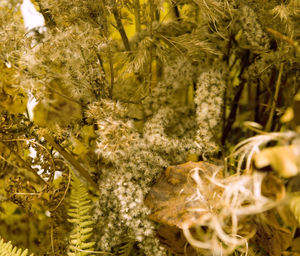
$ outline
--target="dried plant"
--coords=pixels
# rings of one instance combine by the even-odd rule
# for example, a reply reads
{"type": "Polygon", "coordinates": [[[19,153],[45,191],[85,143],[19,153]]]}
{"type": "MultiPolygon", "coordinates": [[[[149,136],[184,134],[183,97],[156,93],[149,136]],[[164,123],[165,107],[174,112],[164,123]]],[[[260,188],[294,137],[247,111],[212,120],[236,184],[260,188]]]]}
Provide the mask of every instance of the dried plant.
{"type": "MultiPolygon", "coordinates": [[[[290,195],[282,199],[264,192],[266,184],[276,185],[288,178],[288,183],[278,187],[287,192],[295,175],[299,173],[298,151],[299,123],[297,94],[299,90],[299,4],[297,0],[286,1],[172,0],[106,0],[100,1],[32,0],[35,7],[44,17],[46,25],[25,31],[20,10],[20,1],[1,0],[0,5],[0,218],[1,225],[0,236],[23,248],[27,247],[36,254],[66,255],[72,226],[66,220],[68,216],[69,199],[74,209],[74,195],[69,193],[71,170],[86,184],[88,192],[94,195],[92,205],[94,249],[100,252],[140,255],[167,255],[167,251],[157,237],[159,226],[149,219],[150,210],[145,204],[144,199],[165,168],[192,160],[196,162],[202,160],[214,162],[228,160],[224,176],[210,175],[195,169],[189,174],[198,189],[191,200],[206,202],[195,209],[203,214],[194,230],[184,226],[184,232],[192,247],[204,248],[205,253],[217,255],[235,253],[239,255],[262,250],[255,247],[255,239],[269,228],[278,234],[280,229],[292,237],[295,224],[287,224],[281,220],[273,226],[258,216],[278,205],[286,210],[290,195]],[[253,131],[242,126],[245,121],[260,124],[259,135],[253,137],[253,131]],[[275,174],[272,179],[259,172],[262,167],[275,174]],[[254,221],[258,231],[248,227],[247,220],[254,221]],[[32,111],[30,106],[32,99],[38,102],[32,111]],[[292,108],[292,117],[283,113],[292,108]],[[216,189],[215,195],[210,195],[210,188],[216,189]]],[[[281,255],[287,249],[283,245],[281,249],[262,248],[271,255],[281,255]]],[[[296,195],[289,205],[296,218],[298,214],[296,195]]]]}

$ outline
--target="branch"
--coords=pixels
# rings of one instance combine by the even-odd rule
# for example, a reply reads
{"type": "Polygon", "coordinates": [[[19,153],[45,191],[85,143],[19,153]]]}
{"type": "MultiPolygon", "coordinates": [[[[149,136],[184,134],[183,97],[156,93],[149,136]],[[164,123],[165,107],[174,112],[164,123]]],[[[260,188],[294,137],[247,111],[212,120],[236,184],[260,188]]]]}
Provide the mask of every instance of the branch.
{"type": "Polygon", "coordinates": [[[224,145],[228,135],[235,121],[238,107],[238,103],[240,98],[242,94],[243,88],[244,90],[245,81],[242,81],[234,98],[233,101],[232,105],[230,109],[231,109],[227,122],[222,135],[221,141],[222,145],[224,145]]]}
{"type": "Polygon", "coordinates": [[[112,100],[113,96],[114,80],[114,69],[113,65],[112,54],[111,49],[109,44],[108,51],[109,64],[110,70],[110,85],[109,96],[112,100]]]}
{"type": "Polygon", "coordinates": [[[117,25],[117,29],[119,32],[121,36],[124,46],[126,50],[126,51],[130,52],[131,50],[128,38],[123,25],[121,19],[116,3],[113,4],[112,12],[116,21],[117,25]]]}
{"type": "Polygon", "coordinates": [[[285,41],[287,42],[295,48],[298,53],[300,53],[300,47],[297,42],[293,40],[281,33],[277,31],[270,28],[267,28],[265,29],[275,37],[285,41]]]}
{"type": "Polygon", "coordinates": [[[53,146],[53,148],[61,154],[80,174],[81,175],[97,190],[98,190],[98,186],[93,180],[90,175],[80,164],[77,160],[62,147],[58,144],[57,144],[50,134],[48,133],[46,129],[40,129],[39,132],[40,135],[44,137],[49,144],[53,146]]]}

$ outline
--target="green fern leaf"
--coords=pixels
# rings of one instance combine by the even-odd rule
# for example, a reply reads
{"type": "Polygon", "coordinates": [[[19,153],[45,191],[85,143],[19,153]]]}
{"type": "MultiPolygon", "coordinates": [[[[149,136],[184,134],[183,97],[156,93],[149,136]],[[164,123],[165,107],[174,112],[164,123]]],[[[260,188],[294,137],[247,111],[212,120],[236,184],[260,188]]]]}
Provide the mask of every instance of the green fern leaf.
{"type": "Polygon", "coordinates": [[[135,242],[132,240],[128,240],[128,241],[121,245],[117,253],[118,256],[130,256],[133,250],[133,247],[135,242]]]}
{"type": "MultiPolygon", "coordinates": [[[[13,246],[11,243],[12,242],[4,242],[4,241],[1,237],[0,242],[0,256],[27,256],[28,254],[28,250],[23,250],[13,246]]],[[[31,256],[33,256],[33,254],[28,255],[31,256]]]]}
{"type": "Polygon", "coordinates": [[[74,174],[73,176],[72,187],[71,191],[70,200],[70,209],[68,210],[69,222],[73,224],[74,226],[69,238],[70,240],[68,256],[78,256],[89,255],[93,250],[93,246],[96,244],[87,240],[92,236],[93,232],[91,217],[89,213],[91,209],[91,200],[89,199],[89,195],[86,188],[74,174]]]}

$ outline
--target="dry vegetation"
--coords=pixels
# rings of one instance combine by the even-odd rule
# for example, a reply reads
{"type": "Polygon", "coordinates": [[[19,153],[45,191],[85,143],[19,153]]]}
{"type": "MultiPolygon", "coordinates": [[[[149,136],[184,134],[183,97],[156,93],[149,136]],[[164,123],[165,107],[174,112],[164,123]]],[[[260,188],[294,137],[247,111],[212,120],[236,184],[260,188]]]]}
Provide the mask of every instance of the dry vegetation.
{"type": "Polygon", "coordinates": [[[143,255],[148,256],[171,255],[276,255],[300,256],[300,122],[299,110],[300,94],[300,30],[300,0],[279,1],[183,0],[33,0],[34,4],[45,20],[45,27],[25,30],[18,0],[0,0],[0,237],[0,255],[27,255],[27,250],[36,255],[143,255]],[[33,97],[38,101],[31,116],[29,106],[33,97]]]}

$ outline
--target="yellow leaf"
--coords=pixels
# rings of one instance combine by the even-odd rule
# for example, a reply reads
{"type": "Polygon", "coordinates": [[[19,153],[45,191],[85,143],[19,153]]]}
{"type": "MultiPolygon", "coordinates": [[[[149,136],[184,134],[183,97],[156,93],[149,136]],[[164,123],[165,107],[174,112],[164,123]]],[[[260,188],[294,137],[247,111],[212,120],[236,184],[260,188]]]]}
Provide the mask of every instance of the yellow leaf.
{"type": "Polygon", "coordinates": [[[0,212],[0,217],[3,218],[10,217],[15,211],[18,207],[17,205],[11,202],[7,201],[3,202],[2,201],[1,205],[4,210],[4,212],[0,212]]]}
{"type": "Polygon", "coordinates": [[[187,93],[187,105],[192,105],[194,102],[194,88],[193,84],[191,84],[188,86],[187,93]]]}
{"type": "Polygon", "coordinates": [[[194,162],[198,162],[199,160],[199,156],[196,154],[188,154],[186,158],[186,161],[189,162],[189,161],[194,162]]]}
{"type": "Polygon", "coordinates": [[[255,166],[258,168],[262,168],[269,165],[283,177],[289,177],[297,175],[299,172],[300,161],[299,158],[299,149],[294,144],[289,146],[278,146],[264,149],[260,152],[254,157],[255,166]]]}
{"type": "Polygon", "coordinates": [[[283,123],[287,123],[293,120],[294,118],[294,112],[293,108],[290,107],[288,108],[287,109],[283,115],[280,119],[281,122],[283,123]]]}
{"type": "Polygon", "coordinates": [[[88,145],[86,145],[81,142],[73,136],[71,139],[74,150],[73,148],[72,152],[78,155],[86,154],[88,151],[88,145]]]}

